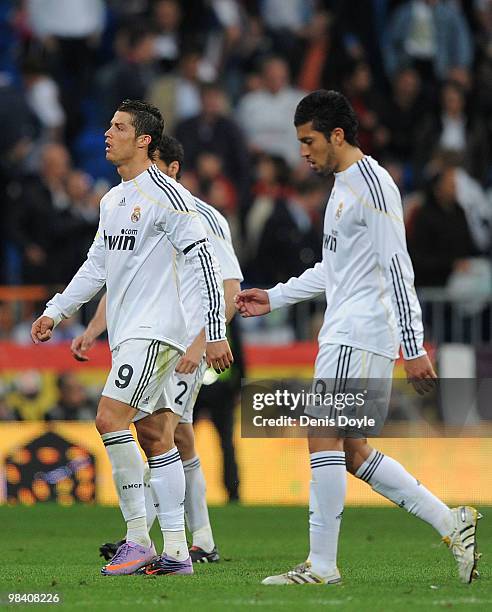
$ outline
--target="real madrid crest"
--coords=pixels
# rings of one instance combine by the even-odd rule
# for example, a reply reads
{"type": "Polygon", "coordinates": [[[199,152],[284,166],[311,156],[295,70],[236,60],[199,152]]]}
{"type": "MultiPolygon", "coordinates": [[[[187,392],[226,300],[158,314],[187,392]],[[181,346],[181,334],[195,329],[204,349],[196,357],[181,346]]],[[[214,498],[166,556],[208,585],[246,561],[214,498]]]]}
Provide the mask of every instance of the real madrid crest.
{"type": "Polygon", "coordinates": [[[133,210],[131,217],[131,221],[135,223],[139,221],[141,216],[141,210],[139,206],[136,206],[133,210]]]}
{"type": "Polygon", "coordinates": [[[336,209],[335,217],[337,221],[340,219],[343,209],[343,202],[341,202],[338,206],[337,211],[336,209]]]}

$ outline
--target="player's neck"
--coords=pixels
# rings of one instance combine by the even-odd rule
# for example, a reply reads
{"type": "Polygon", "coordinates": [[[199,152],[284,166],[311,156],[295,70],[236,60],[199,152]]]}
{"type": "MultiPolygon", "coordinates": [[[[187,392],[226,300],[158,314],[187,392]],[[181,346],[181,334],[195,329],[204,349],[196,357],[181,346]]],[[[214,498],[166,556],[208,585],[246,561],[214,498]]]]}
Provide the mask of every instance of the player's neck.
{"type": "Polygon", "coordinates": [[[118,166],[117,171],[123,181],[128,181],[133,179],[142,173],[150,167],[153,162],[148,158],[143,159],[132,159],[125,163],[118,166]]]}
{"type": "Polygon", "coordinates": [[[358,147],[350,145],[346,145],[340,153],[339,156],[339,162],[335,171],[336,172],[342,172],[346,170],[351,166],[362,159],[364,155],[358,147]]]}

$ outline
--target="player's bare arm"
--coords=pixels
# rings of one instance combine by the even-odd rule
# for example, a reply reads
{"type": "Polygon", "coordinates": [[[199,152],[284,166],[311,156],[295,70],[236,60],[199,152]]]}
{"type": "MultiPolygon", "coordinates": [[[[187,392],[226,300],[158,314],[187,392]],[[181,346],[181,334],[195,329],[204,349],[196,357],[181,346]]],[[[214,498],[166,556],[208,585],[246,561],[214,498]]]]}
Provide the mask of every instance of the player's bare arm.
{"type": "Polygon", "coordinates": [[[33,322],[31,330],[31,336],[33,343],[38,344],[41,342],[45,342],[50,340],[52,336],[52,332],[54,327],[54,320],[50,317],[43,315],[33,322]]]}
{"type": "Polygon", "coordinates": [[[254,288],[239,292],[235,297],[235,304],[238,311],[243,318],[268,314],[271,310],[269,297],[267,291],[260,289],[254,288]]]}
{"type": "Polygon", "coordinates": [[[96,339],[105,331],[107,326],[106,315],[106,293],[100,301],[93,317],[89,323],[85,332],[74,339],[71,344],[71,351],[74,358],[79,361],[87,361],[90,359],[86,354],[92,347],[96,339]]]}
{"type": "Polygon", "coordinates": [[[192,343],[187,349],[178,362],[175,371],[182,374],[191,374],[197,369],[202,359],[206,349],[206,344],[205,329],[203,328],[192,343]]]}

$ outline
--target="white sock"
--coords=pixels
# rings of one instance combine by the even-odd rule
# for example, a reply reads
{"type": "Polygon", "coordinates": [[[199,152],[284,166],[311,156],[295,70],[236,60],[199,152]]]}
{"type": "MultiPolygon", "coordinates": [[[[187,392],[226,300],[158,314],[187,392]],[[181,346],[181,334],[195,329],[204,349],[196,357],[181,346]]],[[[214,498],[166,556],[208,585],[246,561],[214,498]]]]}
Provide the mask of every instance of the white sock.
{"type": "Polygon", "coordinates": [[[164,554],[181,561],[189,557],[184,524],[184,511],[185,481],[183,467],[178,451],[175,447],[164,454],[147,458],[151,474],[150,481],[158,518],[164,539],[164,554]]]}
{"type": "Polygon", "coordinates": [[[127,525],[126,540],[150,547],[151,543],[147,530],[143,481],[144,463],[140,452],[130,430],[124,430],[103,434],[101,437],[106,448],[112,467],[113,478],[119,499],[120,508],[127,525]]]}
{"type": "Polygon", "coordinates": [[[185,516],[189,530],[192,534],[193,540],[193,545],[201,548],[207,552],[211,552],[215,545],[209,519],[208,509],[206,499],[206,484],[199,457],[197,456],[189,460],[183,461],[186,485],[185,500],[185,516]]]}
{"type": "Polygon", "coordinates": [[[154,501],[154,497],[152,491],[150,481],[150,469],[147,462],[144,466],[144,491],[145,501],[146,515],[147,529],[149,534],[157,515],[154,501]]]}
{"type": "Polygon", "coordinates": [[[405,469],[400,463],[374,449],[366,461],[360,466],[355,475],[359,478],[370,484],[374,491],[389,499],[399,506],[430,524],[443,536],[449,535],[453,528],[453,523],[451,510],[409,473],[405,469]]]}
{"type": "Polygon", "coordinates": [[[312,479],[310,489],[310,552],[309,557],[314,572],[322,576],[328,576],[335,571],[337,564],[337,553],[340,525],[343,512],[346,489],[346,474],[345,453],[341,451],[322,451],[310,454],[312,479]]]}

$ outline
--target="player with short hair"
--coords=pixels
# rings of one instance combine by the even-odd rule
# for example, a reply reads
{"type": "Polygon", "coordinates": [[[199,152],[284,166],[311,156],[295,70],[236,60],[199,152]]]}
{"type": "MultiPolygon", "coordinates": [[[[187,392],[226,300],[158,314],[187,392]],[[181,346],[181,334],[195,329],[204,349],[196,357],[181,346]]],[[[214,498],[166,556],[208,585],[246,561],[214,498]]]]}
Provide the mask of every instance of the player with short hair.
{"type": "Polygon", "coordinates": [[[187,546],[184,525],[184,507],[185,481],[182,463],[174,442],[174,429],[182,414],[167,398],[172,391],[173,371],[186,347],[185,314],[181,303],[177,278],[181,266],[188,262],[200,284],[203,319],[205,323],[207,363],[219,370],[228,368],[233,360],[226,337],[224,301],[220,269],[190,193],[159,170],[153,161],[164,127],[163,119],[158,109],[144,102],[125,100],[117,109],[105,134],[107,159],[115,165],[122,181],[101,199],[99,228],[86,260],[62,294],[55,295],[48,303],[43,315],[33,323],[31,334],[34,343],[49,341],[53,328],[64,318],[68,318],[106,284],[108,335],[112,356],[112,366],[98,406],[96,425],[108,453],[122,513],[127,525],[126,541],[113,558],[101,571],[105,575],[130,574],[155,559],[156,555],[147,530],[143,481],[144,463],[129,427],[131,422],[146,417],[162,435],[153,443],[148,456],[154,493],[159,504],[158,516],[164,535],[164,549],[159,561],[172,574],[192,574],[193,570],[187,546]]]}
{"type": "MultiPolygon", "coordinates": [[[[387,414],[394,363],[401,345],[407,377],[421,393],[432,387],[436,376],[423,345],[423,330],[420,307],[413,285],[413,268],[407,251],[400,193],[389,174],[372,158],[363,154],[357,143],[357,118],[347,99],[337,91],[318,90],[304,97],[297,107],[294,120],[302,156],[314,171],[326,175],[334,173],[335,181],[325,212],[322,261],[300,275],[267,291],[253,289],[240,292],[236,299],[237,308],[243,317],[266,314],[272,310],[325,294],[327,303],[323,327],[318,335],[319,349],[315,365],[315,380],[334,380],[335,390],[345,389],[348,381],[375,380],[387,414]]],[[[462,582],[470,582],[476,576],[476,527],[479,514],[474,508],[463,506],[451,510],[424,487],[397,462],[369,446],[366,439],[343,438],[339,431],[326,430],[320,438],[319,428],[308,435],[312,474],[310,493],[310,553],[307,561],[287,573],[266,578],[262,583],[271,585],[288,584],[338,583],[342,579],[336,565],[338,540],[346,487],[346,462],[351,472],[371,485],[373,489],[435,527],[453,552],[462,582]]],[[[307,406],[306,412],[315,417],[321,416],[317,407],[307,406]]]]}
{"type": "MultiPolygon", "coordinates": [[[[185,407],[174,434],[177,448],[183,463],[186,483],[185,502],[185,516],[193,539],[190,554],[193,562],[206,563],[219,561],[219,555],[214,541],[207,508],[205,480],[195,445],[193,427],[193,407],[206,371],[206,362],[204,358],[205,338],[200,309],[199,286],[189,266],[185,266],[180,278],[181,296],[188,326],[186,352],[180,359],[173,374],[175,381],[175,390],[171,400],[185,407]]],[[[227,323],[235,315],[234,297],[240,289],[240,283],[243,279],[239,263],[235,254],[228,222],[220,212],[196,197],[196,205],[220,265],[223,279],[227,323]]],[[[184,160],[184,152],[181,144],[173,137],[164,134],[160,142],[155,162],[159,169],[172,179],[179,180],[184,160]]],[[[86,354],[97,338],[106,329],[105,296],[101,299],[95,314],[84,333],[73,340],[71,349],[76,360],[87,361],[86,354]]],[[[135,423],[138,439],[144,451],[160,433],[153,428],[149,419],[142,419],[135,423]]],[[[146,518],[149,531],[154,521],[156,514],[150,483],[145,479],[146,518]]],[[[109,559],[123,542],[117,544],[107,543],[101,547],[101,554],[109,559]]],[[[159,568],[149,568],[150,572],[156,573],[159,568]]]]}

